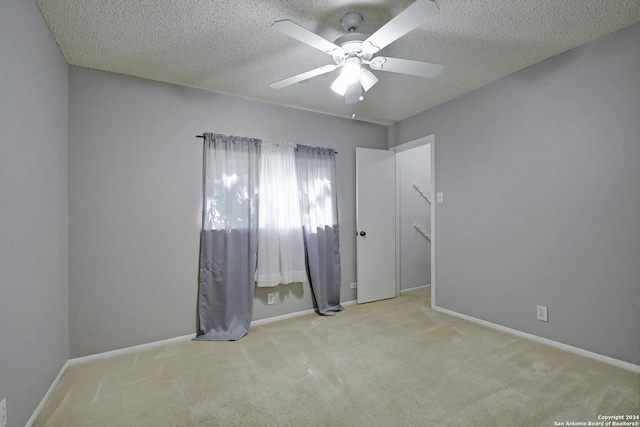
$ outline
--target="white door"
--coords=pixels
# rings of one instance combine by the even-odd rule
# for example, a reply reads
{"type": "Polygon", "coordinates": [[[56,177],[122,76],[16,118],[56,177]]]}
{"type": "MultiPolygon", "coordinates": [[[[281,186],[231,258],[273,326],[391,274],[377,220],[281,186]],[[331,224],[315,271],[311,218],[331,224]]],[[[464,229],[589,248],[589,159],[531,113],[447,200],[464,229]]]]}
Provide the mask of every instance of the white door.
{"type": "Polygon", "coordinates": [[[363,303],[396,297],[396,252],[395,219],[396,211],[395,188],[395,153],[389,150],[356,148],[356,206],[357,224],[356,228],[357,250],[357,303],[363,303]]]}

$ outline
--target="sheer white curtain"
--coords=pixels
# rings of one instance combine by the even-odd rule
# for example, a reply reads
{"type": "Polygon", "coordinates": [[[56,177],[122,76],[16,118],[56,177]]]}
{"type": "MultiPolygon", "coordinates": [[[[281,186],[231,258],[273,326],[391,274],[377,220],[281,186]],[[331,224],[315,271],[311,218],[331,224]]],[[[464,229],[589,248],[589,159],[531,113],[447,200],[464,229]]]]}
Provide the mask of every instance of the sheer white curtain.
{"type": "Polygon", "coordinates": [[[296,173],[295,145],[286,143],[273,143],[262,141],[259,180],[260,184],[259,199],[258,244],[258,256],[256,272],[256,282],[258,287],[268,287],[297,282],[307,282],[298,187],[296,173]]]}

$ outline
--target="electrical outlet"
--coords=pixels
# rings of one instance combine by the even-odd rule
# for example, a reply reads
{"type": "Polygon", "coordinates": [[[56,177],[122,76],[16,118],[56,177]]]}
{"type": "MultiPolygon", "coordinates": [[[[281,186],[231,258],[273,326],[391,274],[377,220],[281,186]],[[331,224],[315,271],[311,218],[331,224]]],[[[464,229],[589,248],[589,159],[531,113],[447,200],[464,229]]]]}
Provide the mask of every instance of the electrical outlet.
{"type": "Polygon", "coordinates": [[[547,322],[548,320],[548,316],[547,307],[545,306],[537,305],[537,320],[539,320],[547,322]]]}
{"type": "Polygon", "coordinates": [[[275,293],[267,293],[267,305],[273,305],[275,302],[275,293]]]}
{"type": "Polygon", "coordinates": [[[445,203],[444,202],[443,192],[438,192],[436,195],[436,202],[439,204],[445,203]]]}
{"type": "Polygon", "coordinates": [[[7,424],[7,415],[6,402],[6,398],[0,402],[0,425],[1,427],[5,427],[7,424]]]}
{"type": "Polygon", "coordinates": [[[357,282],[351,282],[350,284],[350,288],[352,289],[356,289],[357,287],[357,282]]]}

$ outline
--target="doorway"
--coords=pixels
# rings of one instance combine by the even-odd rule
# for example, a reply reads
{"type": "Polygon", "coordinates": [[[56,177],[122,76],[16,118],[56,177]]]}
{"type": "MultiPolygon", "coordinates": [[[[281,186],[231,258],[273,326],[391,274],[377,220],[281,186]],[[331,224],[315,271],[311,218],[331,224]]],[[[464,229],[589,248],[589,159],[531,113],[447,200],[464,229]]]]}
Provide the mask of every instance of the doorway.
{"type": "Polygon", "coordinates": [[[434,136],[430,135],[386,150],[356,148],[356,217],[358,304],[398,296],[402,291],[431,285],[432,304],[435,304],[435,210],[432,201],[435,187],[434,158],[434,136]],[[403,219],[403,212],[412,214],[403,219]],[[419,173],[408,173],[411,168],[419,173]],[[421,248],[415,251],[411,246],[421,248]]]}
{"type": "Polygon", "coordinates": [[[396,172],[396,239],[397,255],[396,259],[397,271],[396,283],[398,295],[403,292],[426,287],[431,285],[431,265],[432,235],[431,214],[433,197],[432,180],[432,144],[428,138],[423,138],[395,148],[396,172]]]}

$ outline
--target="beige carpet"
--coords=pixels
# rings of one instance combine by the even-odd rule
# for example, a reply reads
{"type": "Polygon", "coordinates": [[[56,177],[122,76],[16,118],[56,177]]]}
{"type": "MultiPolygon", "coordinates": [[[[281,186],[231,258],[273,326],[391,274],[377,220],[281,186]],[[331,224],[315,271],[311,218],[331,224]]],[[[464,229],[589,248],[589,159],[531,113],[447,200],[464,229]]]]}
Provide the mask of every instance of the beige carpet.
{"type": "Polygon", "coordinates": [[[640,375],[435,312],[430,309],[428,290],[418,290],[391,300],[350,307],[335,317],[306,316],[252,328],[248,335],[237,342],[182,342],[128,355],[71,366],[62,378],[36,422],[36,426],[407,426],[553,426],[555,422],[598,421],[598,415],[638,414],[640,410],[640,375]]]}

